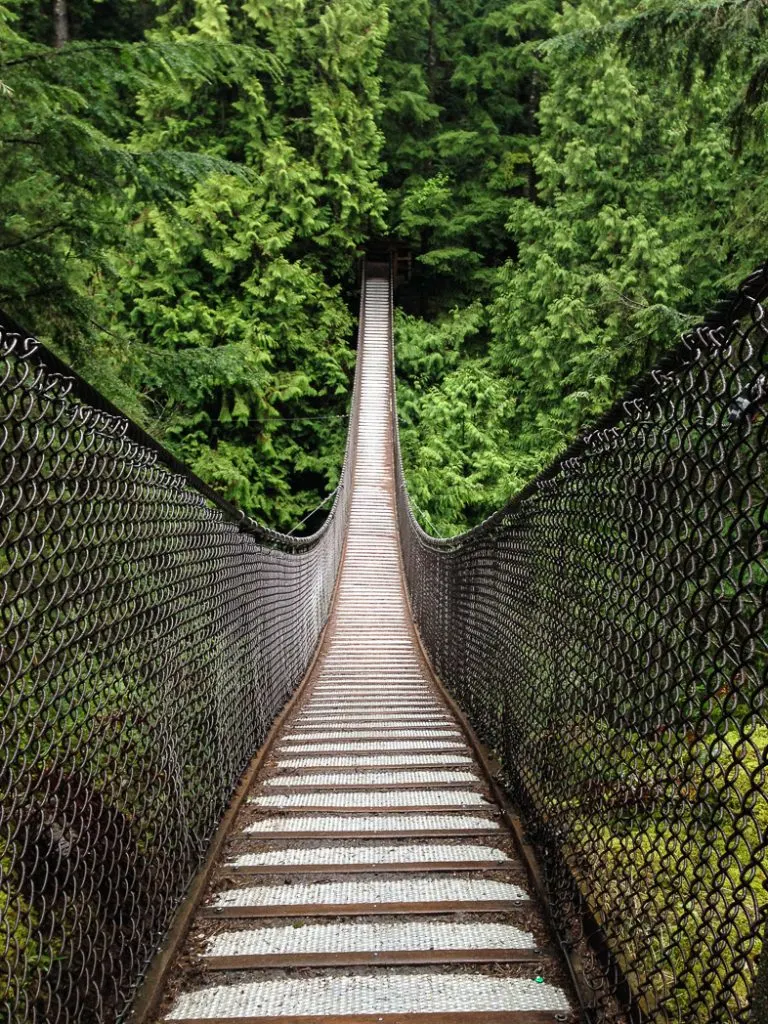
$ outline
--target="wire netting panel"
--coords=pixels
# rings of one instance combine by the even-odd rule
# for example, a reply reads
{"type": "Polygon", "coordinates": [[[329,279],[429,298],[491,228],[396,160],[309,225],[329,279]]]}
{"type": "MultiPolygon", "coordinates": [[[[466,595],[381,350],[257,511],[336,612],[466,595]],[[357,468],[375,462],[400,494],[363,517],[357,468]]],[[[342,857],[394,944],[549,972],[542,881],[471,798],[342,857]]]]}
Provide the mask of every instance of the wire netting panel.
{"type": "Polygon", "coordinates": [[[768,910],[768,745],[767,680],[768,482],[768,320],[762,302],[768,292],[768,275],[761,268],[599,422],[510,504],[471,532],[447,541],[428,537],[412,517],[399,458],[398,509],[406,575],[417,624],[437,671],[468,714],[483,741],[495,752],[543,863],[551,906],[560,937],[580,955],[597,1018],[693,1024],[758,1021],[756,981],[768,910]]]}
{"type": "Polygon", "coordinates": [[[134,439],[142,433],[108,407],[97,408],[82,399],[88,386],[51,368],[61,364],[33,340],[9,328],[0,333],[0,414],[2,649],[0,691],[0,1000],[13,1024],[94,1024],[123,1018],[137,983],[202,860],[238,779],[305,670],[327,616],[347,521],[348,461],[333,510],[319,534],[297,540],[265,531],[222,503],[215,505],[156,448],[134,439]]]}

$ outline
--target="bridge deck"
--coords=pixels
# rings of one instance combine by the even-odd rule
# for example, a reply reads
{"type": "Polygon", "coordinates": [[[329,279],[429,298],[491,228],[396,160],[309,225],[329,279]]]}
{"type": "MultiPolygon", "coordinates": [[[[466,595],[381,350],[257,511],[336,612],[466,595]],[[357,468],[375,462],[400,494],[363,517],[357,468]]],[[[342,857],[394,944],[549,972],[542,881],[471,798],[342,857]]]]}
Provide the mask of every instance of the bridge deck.
{"type": "Polygon", "coordinates": [[[186,948],[167,983],[159,1019],[187,1022],[351,1022],[468,1024],[478,1021],[530,1024],[574,1019],[559,960],[549,951],[546,929],[510,830],[462,721],[455,715],[425,663],[410,618],[403,586],[395,517],[390,427],[389,282],[374,273],[368,278],[364,302],[359,439],[354,458],[354,486],[348,538],[332,614],[318,658],[300,696],[277,735],[232,828],[209,891],[195,917],[186,948]]]}

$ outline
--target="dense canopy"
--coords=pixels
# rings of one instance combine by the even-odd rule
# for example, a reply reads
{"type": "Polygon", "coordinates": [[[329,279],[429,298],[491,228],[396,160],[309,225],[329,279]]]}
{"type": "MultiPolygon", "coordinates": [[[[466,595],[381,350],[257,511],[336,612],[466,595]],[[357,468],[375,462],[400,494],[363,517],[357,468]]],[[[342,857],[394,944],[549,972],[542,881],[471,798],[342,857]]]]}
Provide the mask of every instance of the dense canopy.
{"type": "Polygon", "coordinates": [[[395,238],[413,254],[414,276],[400,292],[397,336],[403,442],[413,500],[424,525],[442,534],[479,520],[539,470],[583,424],[596,416],[722,289],[738,280],[760,257],[768,197],[762,159],[768,53],[763,0],[389,0],[49,0],[0,2],[0,305],[35,332],[230,499],[274,527],[292,528],[334,487],[341,461],[352,369],[356,264],[369,239],[395,238]]]}

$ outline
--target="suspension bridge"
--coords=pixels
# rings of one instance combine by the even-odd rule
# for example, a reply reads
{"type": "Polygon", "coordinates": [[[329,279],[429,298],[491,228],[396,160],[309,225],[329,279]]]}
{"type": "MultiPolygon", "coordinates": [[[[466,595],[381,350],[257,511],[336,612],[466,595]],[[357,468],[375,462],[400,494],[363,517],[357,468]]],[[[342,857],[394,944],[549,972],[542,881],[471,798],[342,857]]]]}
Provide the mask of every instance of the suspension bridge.
{"type": "Polygon", "coordinates": [[[768,1019],[768,891],[766,527],[766,271],[758,270],[529,487],[480,526],[456,539],[430,538],[411,515],[399,448],[394,382],[392,272],[388,262],[368,260],[362,271],[357,364],[345,460],[331,513],[316,535],[295,538],[267,530],[224,501],[19,327],[6,319],[0,340],[4,371],[1,404],[3,643],[0,774],[0,934],[6,950],[0,992],[10,1022],[110,1024],[117,1021],[276,1024],[601,1024],[617,1022],[765,1024],[768,1019]]]}

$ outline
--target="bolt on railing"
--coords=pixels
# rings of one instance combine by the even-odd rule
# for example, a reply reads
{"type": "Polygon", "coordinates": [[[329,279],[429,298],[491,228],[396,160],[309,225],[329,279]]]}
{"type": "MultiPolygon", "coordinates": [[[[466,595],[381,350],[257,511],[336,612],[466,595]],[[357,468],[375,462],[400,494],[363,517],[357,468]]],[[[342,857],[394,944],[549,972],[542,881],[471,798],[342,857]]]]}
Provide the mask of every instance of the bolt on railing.
{"type": "Polygon", "coordinates": [[[551,914],[562,942],[582,965],[595,1018],[673,1024],[756,1024],[760,997],[757,970],[768,913],[768,506],[768,269],[753,272],[740,288],[515,499],[478,527],[458,537],[437,540],[419,528],[409,504],[401,458],[397,454],[399,527],[408,587],[419,630],[435,667],[498,760],[543,863],[551,914]]]}

